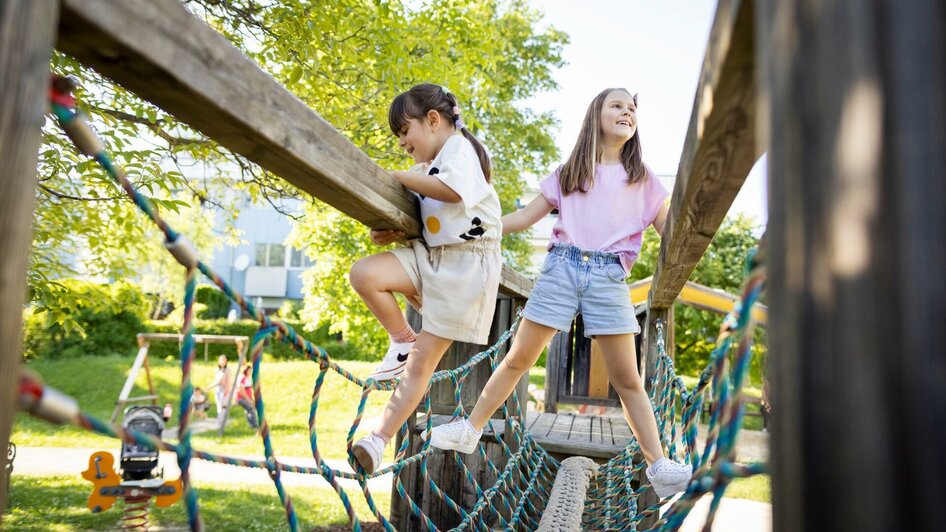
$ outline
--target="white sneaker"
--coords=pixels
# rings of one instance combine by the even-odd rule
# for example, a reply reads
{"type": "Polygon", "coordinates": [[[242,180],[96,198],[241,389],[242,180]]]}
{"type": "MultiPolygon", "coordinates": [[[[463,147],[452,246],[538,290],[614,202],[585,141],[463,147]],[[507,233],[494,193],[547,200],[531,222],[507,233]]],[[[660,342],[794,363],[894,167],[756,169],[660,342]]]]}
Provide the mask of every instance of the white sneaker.
{"type": "Polygon", "coordinates": [[[364,470],[366,474],[373,474],[380,466],[385,445],[382,439],[372,434],[361,439],[353,445],[352,452],[356,461],[364,470]]]}
{"type": "Polygon", "coordinates": [[[666,458],[662,458],[646,469],[646,474],[655,490],[657,496],[661,499],[669,497],[686,489],[692,476],[692,466],[688,464],[681,464],[670,460],[666,458]]]}
{"type": "MultiPolygon", "coordinates": [[[[430,445],[443,450],[454,450],[465,454],[469,454],[473,452],[482,435],[482,431],[475,430],[468,420],[464,418],[434,427],[431,432],[430,445]]],[[[421,438],[426,436],[422,433],[421,438]]]]}
{"type": "Polygon", "coordinates": [[[392,342],[389,347],[382,361],[367,378],[372,378],[376,381],[382,381],[393,380],[404,371],[408,358],[415,342],[399,343],[392,342]]]}

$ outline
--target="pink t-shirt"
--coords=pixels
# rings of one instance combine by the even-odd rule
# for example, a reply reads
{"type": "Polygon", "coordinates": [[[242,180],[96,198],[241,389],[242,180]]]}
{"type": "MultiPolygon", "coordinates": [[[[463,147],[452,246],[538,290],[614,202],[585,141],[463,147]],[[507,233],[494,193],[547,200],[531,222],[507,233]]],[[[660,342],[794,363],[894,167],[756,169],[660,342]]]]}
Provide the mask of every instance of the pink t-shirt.
{"type": "Polygon", "coordinates": [[[641,249],[643,231],[652,224],[669,193],[650,168],[646,167],[648,178],[632,185],[627,184],[627,173],[622,165],[597,165],[593,188],[584,193],[576,191],[564,196],[561,192],[557,170],[540,182],[540,190],[545,199],[560,212],[553,228],[550,243],[562,242],[584,249],[609,252],[619,255],[623,268],[629,273],[641,249]]]}

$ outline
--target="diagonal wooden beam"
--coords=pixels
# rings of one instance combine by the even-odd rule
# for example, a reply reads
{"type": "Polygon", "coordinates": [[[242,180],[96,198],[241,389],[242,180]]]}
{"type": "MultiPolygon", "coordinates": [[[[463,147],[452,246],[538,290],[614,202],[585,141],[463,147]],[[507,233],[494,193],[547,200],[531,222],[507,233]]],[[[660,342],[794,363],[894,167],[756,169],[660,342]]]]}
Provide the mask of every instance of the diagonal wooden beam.
{"type": "MultiPolygon", "coordinates": [[[[227,39],[192,15],[176,0],[63,0],[57,48],[163,109],[232,150],[368,226],[397,228],[410,236],[419,235],[421,228],[414,199],[404,188],[332,126],[238,50],[227,39]]],[[[531,282],[510,268],[504,267],[502,289],[507,294],[524,297],[531,291],[531,282]]]]}
{"type": "Polygon", "coordinates": [[[753,0],[720,0],[710,36],[679,168],[649,299],[651,308],[665,308],[672,305],[721,224],[753,165],[763,149],[755,140],[756,105],[753,16],[753,0]]]}

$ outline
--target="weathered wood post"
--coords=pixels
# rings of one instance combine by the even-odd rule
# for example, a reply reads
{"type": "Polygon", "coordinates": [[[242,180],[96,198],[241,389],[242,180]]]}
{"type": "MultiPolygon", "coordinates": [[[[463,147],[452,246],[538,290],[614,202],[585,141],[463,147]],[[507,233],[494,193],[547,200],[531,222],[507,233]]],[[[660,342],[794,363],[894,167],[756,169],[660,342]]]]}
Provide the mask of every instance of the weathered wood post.
{"type": "MultiPolygon", "coordinates": [[[[15,409],[15,393],[18,385],[22,343],[22,310],[26,300],[26,272],[32,232],[31,226],[34,201],[36,168],[49,74],[49,65],[54,39],[59,6],[55,0],[20,1],[0,1],[0,94],[4,95],[0,109],[0,159],[2,166],[0,173],[0,232],[3,242],[3,251],[0,255],[0,308],[5,309],[5,319],[0,320],[0,452],[5,460],[15,409]]],[[[6,467],[0,467],[0,522],[4,511],[7,493],[6,467]]]]}
{"type": "Polygon", "coordinates": [[[769,155],[769,290],[771,321],[773,512],[774,530],[940,530],[946,520],[946,454],[946,356],[946,156],[946,4],[938,0],[808,2],[788,0],[759,2],[760,65],[767,66],[760,83],[768,117],[769,155]]]}

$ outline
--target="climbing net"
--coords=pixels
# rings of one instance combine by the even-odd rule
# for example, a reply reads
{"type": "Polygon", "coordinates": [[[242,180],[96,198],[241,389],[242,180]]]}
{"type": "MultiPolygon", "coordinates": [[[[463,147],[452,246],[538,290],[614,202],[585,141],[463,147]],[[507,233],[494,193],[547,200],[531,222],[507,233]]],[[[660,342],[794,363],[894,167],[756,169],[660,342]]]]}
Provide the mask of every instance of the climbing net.
{"type": "MultiPolygon", "coordinates": [[[[186,269],[181,354],[180,413],[177,444],[141,432],[125,430],[81,411],[74,400],[45,387],[36,377],[26,376],[20,384],[20,397],[26,409],[51,421],[76,424],[91,431],[177,454],[190,529],[202,530],[197,491],[191,481],[189,467],[194,458],[233,465],[267,469],[282,502],[290,529],[296,531],[300,525],[290,496],[285,490],[281,476],[283,472],[320,475],[334,488],[345,507],[353,530],[362,529],[347,492],[338,482],[339,478],[358,481],[369,507],[386,530],[395,529],[380,511],[368,487],[368,480],[393,472],[397,492],[425,528],[437,531],[437,527],[409,495],[398,473],[417,462],[430,491],[461,517],[458,529],[488,530],[495,523],[509,530],[536,528],[541,509],[533,501],[546,499],[558,464],[514,420],[523,417],[518,396],[513,397],[516,413],[503,406],[503,414],[510,422],[511,434],[506,439],[495,433],[486,436],[496,441],[502,450],[502,470],[479,445],[479,456],[496,480],[492,486],[484,489],[458,456],[454,458],[476,494],[477,502],[467,511],[439,487],[426,468],[432,451],[426,439],[418,451],[408,457],[410,427],[407,422],[399,429],[401,442],[392,465],[368,475],[355,463],[351,448],[371,392],[379,390],[393,391],[397,383],[362,380],[335,362],[323,348],[310,343],[287,324],[269,318],[202,261],[186,237],[167,224],[149,199],[137,191],[121,169],[114,164],[71,95],[75,82],[69,78],[54,77],[50,91],[50,103],[54,116],[81,153],[94,159],[164,235],[166,248],[186,269]],[[204,275],[261,325],[250,343],[254,397],[264,454],[262,460],[248,460],[209,453],[192,448],[190,418],[194,387],[190,379],[195,355],[194,306],[198,271],[204,275]],[[272,442],[261,383],[262,350],[267,340],[283,341],[318,365],[308,419],[310,445],[315,467],[301,467],[282,463],[276,456],[272,442]],[[346,441],[352,472],[331,468],[319,453],[316,424],[320,393],[330,371],[362,388],[361,398],[346,441]]],[[[511,337],[519,321],[517,317],[510,329],[502,333],[495,344],[474,356],[458,368],[434,373],[422,402],[428,431],[432,428],[430,386],[446,380],[453,384],[457,405],[454,415],[464,415],[461,394],[467,377],[476,366],[487,363],[495,370],[500,350],[511,337]]]]}
{"type": "MultiPolygon", "coordinates": [[[[673,359],[666,353],[663,322],[656,322],[658,358],[649,390],[662,442],[670,458],[691,464],[695,473],[685,493],[668,508],[652,530],[678,530],[698,499],[711,492],[712,498],[704,530],[710,529],[724,492],[733,479],[765,473],[768,467],[764,463],[736,464],[736,440],[744,414],[742,392],[749,365],[754,327],[752,308],[760,296],[765,278],[765,269],[754,251],[747,260],[747,277],[740,300],[724,319],[716,346],[696,385],[690,391],[675,372],[673,359]],[[711,385],[714,399],[710,406],[710,418],[702,453],[697,450],[698,422],[703,408],[704,392],[711,385]],[[684,446],[682,452],[677,446],[678,434],[682,435],[684,446]],[[735,354],[731,362],[729,355],[735,345],[735,354]],[[678,401],[682,415],[677,419],[678,401]]],[[[603,466],[603,472],[592,477],[582,517],[585,528],[599,530],[636,530],[641,521],[658,513],[662,505],[658,503],[644,509],[638,509],[639,498],[650,486],[631,482],[646,466],[636,440],[632,440],[624,451],[603,466]]]]}
{"type": "MultiPolygon", "coordinates": [[[[397,383],[362,380],[336,363],[324,349],[311,343],[286,324],[269,318],[201,261],[187,238],[170,227],[147,197],[138,192],[121,169],[115,166],[71,95],[73,80],[55,77],[50,90],[50,104],[55,117],[81,153],[94,159],[164,234],[166,248],[185,269],[184,321],[182,326],[180,408],[177,444],[108,423],[81,411],[75,401],[45,386],[36,378],[26,375],[20,382],[20,400],[25,410],[53,422],[72,424],[128,442],[175,453],[180,470],[190,529],[203,530],[198,493],[190,478],[189,465],[195,459],[268,470],[292,531],[300,529],[295,509],[281,479],[284,471],[322,476],[337,493],[348,514],[352,530],[361,530],[361,523],[339,478],[357,481],[371,511],[387,531],[395,528],[380,511],[367,485],[370,479],[391,473],[395,478],[395,490],[424,528],[435,532],[438,528],[408,493],[399,475],[408,467],[417,465],[430,491],[456,513],[460,520],[456,530],[491,530],[498,525],[506,530],[536,530],[560,464],[535,442],[519,421],[523,418],[520,399],[514,394],[515,413],[503,405],[503,416],[508,420],[506,436],[487,432],[486,438],[497,443],[502,453],[497,465],[480,442],[477,454],[495,482],[487,488],[481,486],[456,452],[453,457],[477,499],[468,510],[450,497],[428,472],[429,440],[423,440],[418,450],[409,456],[409,423],[400,428],[400,442],[393,464],[368,476],[355,462],[351,449],[371,391],[395,389],[397,383]],[[261,324],[251,343],[253,389],[264,458],[249,460],[210,453],[192,448],[190,418],[194,387],[190,378],[195,355],[193,314],[198,271],[261,324]],[[281,340],[318,365],[308,419],[313,468],[281,463],[273,448],[261,385],[262,348],[267,340],[281,340]],[[346,439],[351,472],[333,468],[319,455],[316,422],[320,393],[330,371],[362,388],[358,409],[346,439]]],[[[748,359],[751,324],[747,316],[761,286],[761,276],[757,284],[748,283],[741,310],[728,317],[716,351],[693,391],[687,392],[663,346],[662,324],[658,324],[660,357],[651,393],[662,439],[671,457],[677,458],[676,394],[682,402],[686,460],[695,466],[695,481],[657,525],[663,528],[677,529],[697,498],[710,490],[716,496],[708,523],[729,480],[763,471],[762,465],[744,467],[734,464],[734,443],[743,411],[739,399],[748,359]],[[702,402],[700,393],[712,379],[716,396],[711,415],[709,439],[701,456],[696,453],[696,425],[702,402]],[[741,338],[732,379],[727,374],[727,351],[736,337],[741,338]]],[[[593,479],[583,518],[585,528],[635,530],[638,523],[659,509],[656,505],[638,512],[637,499],[650,486],[634,480],[645,466],[634,439],[621,454],[608,463],[604,472],[593,479]]],[[[512,336],[519,320],[499,336],[496,343],[458,368],[436,372],[429,385],[449,380],[455,391],[455,416],[465,415],[460,398],[466,378],[477,365],[487,363],[495,370],[500,349],[512,336]]],[[[430,386],[422,399],[428,434],[432,426],[430,386]]]]}

